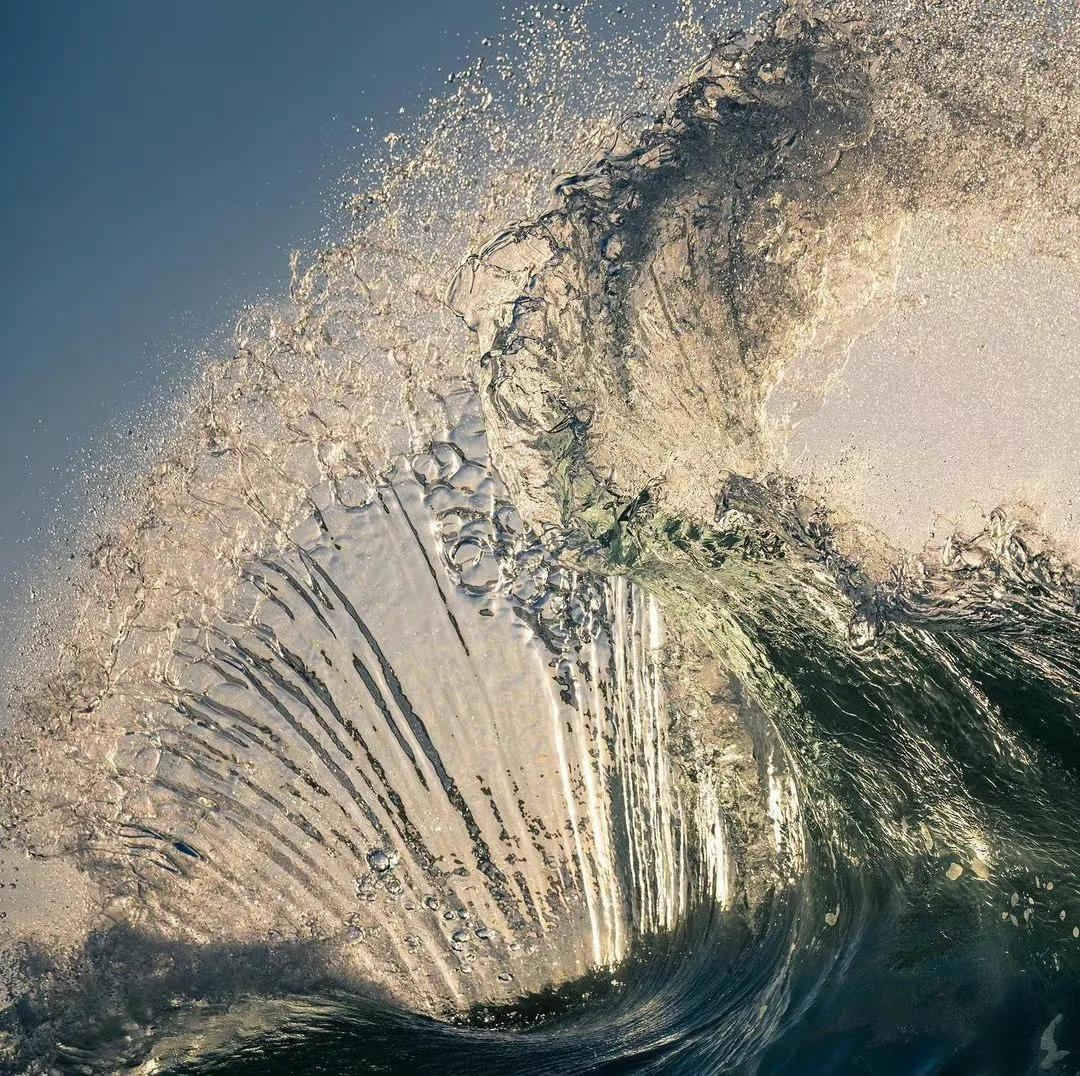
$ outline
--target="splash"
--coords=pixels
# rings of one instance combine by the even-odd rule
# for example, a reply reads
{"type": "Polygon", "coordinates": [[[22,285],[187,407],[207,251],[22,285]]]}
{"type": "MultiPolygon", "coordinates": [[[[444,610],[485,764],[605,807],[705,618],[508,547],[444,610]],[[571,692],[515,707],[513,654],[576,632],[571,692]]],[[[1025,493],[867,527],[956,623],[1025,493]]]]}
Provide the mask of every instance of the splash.
{"type": "Polygon", "coordinates": [[[8,956],[7,1047],[13,1064],[186,1072],[386,1064],[406,1050],[416,1071],[435,1071],[453,1048],[464,1071],[832,1071],[977,1071],[992,1058],[1016,1072],[1059,1067],[1075,1045],[1076,909],[1077,579],[1070,557],[1068,454],[1080,439],[1070,414],[1039,423],[1068,385],[1077,338],[1067,302],[1077,287],[1077,16],[1064,4],[864,4],[790,4],[753,22],[720,6],[659,12],[637,25],[593,7],[538,9],[451,82],[413,134],[391,134],[348,241],[296,266],[289,301],[242,317],[233,357],[207,366],[160,461],[128,483],[84,564],[58,579],[22,666],[3,749],[4,833],[45,874],[79,878],[84,905],[63,938],[26,916],[8,956]],[[980,380],[1006,386],[1000,467],[973,469],[911,447],[956,445],[957,431],[908,417],[875,441],[881,413],[918,413],[949,392],[966,406],[980,380]],[[990,310],[1022,287],[1024,317],[990,310]]]}

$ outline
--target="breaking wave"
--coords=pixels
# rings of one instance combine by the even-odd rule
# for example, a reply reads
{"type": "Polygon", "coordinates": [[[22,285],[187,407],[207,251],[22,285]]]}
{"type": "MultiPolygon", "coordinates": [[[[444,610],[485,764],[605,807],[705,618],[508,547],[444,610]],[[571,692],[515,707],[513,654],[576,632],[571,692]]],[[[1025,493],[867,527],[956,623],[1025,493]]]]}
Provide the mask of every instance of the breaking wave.
{"type": "Polygon", "coordinates": [[[232,357],[206,366],[164,451],[118,492],[83,554],[54,573],[17,660],[2,759],[0,860],[8,920],[0,1061],[16,1072],[1067,1072],[1080,1044],[1079,631],[1072,506],[1080,431],[1068,407],[1077,353],[1077,19],[1069,4],[788,4],[743,28],[721,5],[659,13],[635,28],[601,8],[539,10],[454,80],[415,132],[391,135],[377,180],[353,202],[355,234],[296,269],[290,300],[243,316],[232,357]]]}

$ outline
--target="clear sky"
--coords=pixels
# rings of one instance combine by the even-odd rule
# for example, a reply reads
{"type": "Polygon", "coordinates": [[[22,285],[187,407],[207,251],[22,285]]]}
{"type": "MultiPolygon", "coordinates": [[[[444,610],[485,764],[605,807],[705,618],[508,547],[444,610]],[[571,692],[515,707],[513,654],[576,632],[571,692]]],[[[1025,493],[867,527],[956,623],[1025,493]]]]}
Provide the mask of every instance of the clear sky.
{"type": "Polygon", "coordinates": [[[412,116],[484,35],[499,30],[502,3],[495,0],[126,0],[0,0],[0,146],[0,548],[0,627],[10,623],[6,606],[25,589],[28,568],[42,548],[40,534],[84,466],[87,447],[105,442],[190,368],[194,353],[245,304],[266,294],[282,294],[290,249],[311,247],[333,217],[340,179],[370,143],[403,122],[399,107],[412,116]]]}

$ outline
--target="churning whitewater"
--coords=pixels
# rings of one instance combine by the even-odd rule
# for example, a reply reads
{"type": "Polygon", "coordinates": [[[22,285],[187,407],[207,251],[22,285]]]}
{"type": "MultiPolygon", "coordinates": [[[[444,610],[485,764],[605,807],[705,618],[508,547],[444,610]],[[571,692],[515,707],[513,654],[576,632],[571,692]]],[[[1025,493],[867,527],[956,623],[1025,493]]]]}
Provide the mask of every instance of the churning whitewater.
{"type": "Polygon", "coordinates": [[[1071,2],[791,2],[764,13],[662,3],[638,23],[602,5],[536,7],[451,82],[415,131],[388,135],[386,157],[354,200],[351,238],[294,267],[292,295],[241,317],[233,355],[202,369],[167,444],[117,488],[80,557],[51,572],[13,658],[0,753],[0,880],[14,892],[4,925],[0,1064],[13,1073],[1075,1073],[1080,1054],[1080,580],[1077,574],[1080,140],[1080,25],[1071,2]]]}

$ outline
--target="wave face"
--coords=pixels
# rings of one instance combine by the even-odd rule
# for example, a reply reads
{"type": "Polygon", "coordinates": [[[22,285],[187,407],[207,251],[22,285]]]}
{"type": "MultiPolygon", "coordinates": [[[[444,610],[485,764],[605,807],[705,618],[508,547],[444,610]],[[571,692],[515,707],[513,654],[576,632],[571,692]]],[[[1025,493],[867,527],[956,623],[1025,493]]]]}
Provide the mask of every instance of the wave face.
{"type": "Polygon", "coordinates": [[[1078,342],[1066,305],[1077,284],[1077,17],[1067,4],[787,5],[736,33],[721,8],[682,16],[638,43],[585,27],[586,8],[558,23],[523,23],[492,65],[513,90],[500,104],[481,63],[468,70],[358,208],[357,234],[298,271],[290,302],[243,318],[233,358],[207,367],[166,453],[122,492],[100,540],[54,586],[25,653],[3,746],[1,869],[12,888],[0,1059],[12,1072],[1071,1073],[1080,1047],[1080,593],[1066,479],[1037,487],[1080,434],[1067,413],[1012,454],[1009,419],[1054,383],[1067,393],[1078,342]],[[992,503],[961,457],[968,417],[929,432],[981,520],[966,532],[947,522],[971,506],[941,501],[925,547],[889,530],[887,497],[930,504],[925,456],[890,459],[895,489],[853,481],[850,444],[835,467],[797,456],[799,430],[831,412],[868,346],[890,370],[975,400],[988,329],[1010,366],[996,443],[1009,458],[992,503]],[[949,315],[969,323],[975,358],[929,363],[949,315]],[[592,56],[604,86],[586,112],[580,73],[592,56]],[[1001,280],[1031,282],[1003,320],[1001,280]]]}

